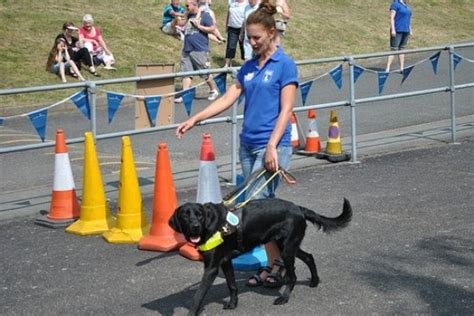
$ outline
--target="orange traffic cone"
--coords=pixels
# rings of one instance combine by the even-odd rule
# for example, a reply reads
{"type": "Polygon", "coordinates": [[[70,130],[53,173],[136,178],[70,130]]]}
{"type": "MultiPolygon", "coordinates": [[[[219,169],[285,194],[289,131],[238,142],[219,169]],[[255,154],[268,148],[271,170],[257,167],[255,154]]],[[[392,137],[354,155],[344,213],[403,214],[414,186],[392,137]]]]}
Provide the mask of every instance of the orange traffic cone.
{"type": "Polygon", "coordinates": [[[164,142],[158,145],[155,178],[155,182],[153,202],[152,226],[149,234],[141,238],[138,244],[138,248],[142,250],[147,250],[167,252],[178,248],[184,244],[185,240],[183,236],[175,232],[168,224],[170,218],[177,207],[177,198],[173,181],[167,146],[164,142]]]}
{"type": "Polygon", "coordinates": [[[74,181],[70,163],[68,151],[65,140],[65,135],[63,129],[57,129],[56,136],[55,158],[54,175],[54,180],[51,204],[49,214],[42,214],[35,220],[35,224],[41,225],[51,228],[55,228],[66,227],[76,220],[79,216],[79,205],[76,194],[74,181]]]}
{"type": "Polygon", "coordinates": [[[297,120],[295,113],[292,113],[291,120],[290,118],[291,124],[291,143],[294,151],[295,151],[299,149],[301,145],[300,144],[298,129],[297,120]]]}
{"type": "Polygon", "coordinates": [[[316,158],[325,159],[331,162],[337,162],[348,161],[351,157],[351,153],[346,153],[342,151],[342,146],[338,121],[336,112],[331,110],[330,115],[330,120],[329,125],[328,138],[326,147],[325,152],[321,152],[316,154],[316,158]]]}
{"type": "Polygon", "coordinates": [[[300,150],[296,153],[303,155],[314,155],[321,151],[320,136],[317,129],[317,120],[316,122],[317,115],[316,110],[308,110],[308,117],[309,121],[308,126],[308,133],[306,139],[305,148],[302,150],[300,150]]]}
{"type": "MultiPolygon", "coordinates": [[[[200,163],[198,179],[197,198],[197,203],[206,203],[210,202],[215,203],[220,203],[222,200],[222,196],[220,188],[217,167],[215,161],[215,153],[210,134],[205,133],[203,136],[200,155],[200,163]]],[[[182,256],[192,260],[202,260],[201,256],[194,246],[186,243],[179,251],[182,256]]]]}

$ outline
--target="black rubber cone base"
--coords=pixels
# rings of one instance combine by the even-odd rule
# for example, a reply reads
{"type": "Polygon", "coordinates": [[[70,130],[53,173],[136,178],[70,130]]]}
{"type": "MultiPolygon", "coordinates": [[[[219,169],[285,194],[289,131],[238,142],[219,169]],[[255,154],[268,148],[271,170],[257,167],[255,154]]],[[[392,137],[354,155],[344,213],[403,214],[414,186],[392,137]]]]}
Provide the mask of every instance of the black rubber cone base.
{"type": "Polygon", "coordinates": [[[316,153],[315,158],[320,159],[324,159],[329,161],[330,162],[334,163],[348,161],[351,159],[351,153],[342,152],[341,154],[328,154],[324,152],[318,152],[320,153],[316,153]]]}

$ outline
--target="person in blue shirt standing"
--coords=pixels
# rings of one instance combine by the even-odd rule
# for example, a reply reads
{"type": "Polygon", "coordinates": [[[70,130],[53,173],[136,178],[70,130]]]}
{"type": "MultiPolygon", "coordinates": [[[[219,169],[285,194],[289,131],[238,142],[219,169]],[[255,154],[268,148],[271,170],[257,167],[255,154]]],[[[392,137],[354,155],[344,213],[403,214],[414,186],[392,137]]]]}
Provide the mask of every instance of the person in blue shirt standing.
{"type": "MultiPolygon", "coordinates": [[[[390,7],[390,47],[392,51],[401,50],[405,49],[409,38],[412,34],[411,23],[412,9],[408,4],[408,0],[394,0],[390,7]]],[[[389,73],[394,57],[395,56],[391,55],[388,58],[386,69],[385,71],[389,73]]],[[[404,54],[399,54],[400,71],[403,71],[404,67],[404,54]]]]}
{"type": "MultiPolygon", "coordinates": [[[[198,113],[179,125],[176,130],[176,136],[179,138],[199,122],[223,112],[232,106],[242,93],[245,97],[244,114],[242,130],[240,136],[239,156],[244,178],[263,167],[268,170],[266,177],[268,178],[281,167],[286,170],[290,163],[292,151],[291,140],[291,127],[290,120],[295,102],[297,89],[299,84],[296,63],[276,45],[277,33],[274,16],[277,8],[267,0],[262,0],[259,8],[246,19],[246,27],[247,35],[255,56],[244,64],[241,68],[234,83],[223,96],[198,113]]],[[[257,286],[278,287],[282,285],[282,276],[284,272],[279,250],[275,242],[269,242],[265,247],[270,267],[266,267],[250,278],[247,286],[257,286]]],[[[277,176],[253,198],[267,198],[275,196],[275,191],[279,180],[277,176]]]]}

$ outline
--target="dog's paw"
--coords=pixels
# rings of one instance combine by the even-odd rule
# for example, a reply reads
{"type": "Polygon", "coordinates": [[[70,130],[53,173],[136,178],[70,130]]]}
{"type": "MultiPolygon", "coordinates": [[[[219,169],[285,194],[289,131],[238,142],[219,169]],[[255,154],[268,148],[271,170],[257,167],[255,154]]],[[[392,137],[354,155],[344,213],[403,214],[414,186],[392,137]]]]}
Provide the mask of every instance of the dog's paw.
{"type": "Polygon", "coordinates": [[[318,286],[319,282],[320,282],[319,278],[315,280],[312,280],[314,279],[310,280],[309,287],[313,288],[318,286]]]}
{"type": "Polygon", "coordinates": [[[288,301],[288,297],[285,297],[281,296],[277,298],[273,303],[275,305],[282,305],[287,303],[288,301]]]}
{"type": "Polygon", "coordinates": [[[231,301],[226,303],[225,302],[223,309],[227,310],[231,309],[235,309],[237,306],[237,302],[233,302],[231,301]]]}

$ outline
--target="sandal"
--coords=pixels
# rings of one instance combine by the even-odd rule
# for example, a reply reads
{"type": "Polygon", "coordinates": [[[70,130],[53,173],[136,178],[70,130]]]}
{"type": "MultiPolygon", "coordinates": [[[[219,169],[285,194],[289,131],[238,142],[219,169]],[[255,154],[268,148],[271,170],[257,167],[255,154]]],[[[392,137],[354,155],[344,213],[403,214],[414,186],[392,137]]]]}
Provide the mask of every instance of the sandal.
{"type": "Polygon", "coordinates": [[[280,259],[278,258],[274,260],[274,265],[272,266],[277,266],[278,270],[274,272],[271,272],[263,282],[263,286],[267,288],[278,288],[284,285],[284,278],[283,274],[285,271],[285,267],[284,262],[280,259]]]}
{"type": "Polygon", "coordinates": [[[262,272],[266,272],[269,276],[271,272],[271,268],[269,266],[265,266],[259,268],[256,274],[252,275],[248,280],[246,284],[246,286],[251,287],[256,287],[261,286],[264,284],[264,280],[262,280],[261,275],[262,272]],[[250,282],[254,280],[256,281],[254,282],[250,282]]]}

